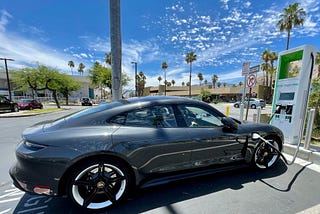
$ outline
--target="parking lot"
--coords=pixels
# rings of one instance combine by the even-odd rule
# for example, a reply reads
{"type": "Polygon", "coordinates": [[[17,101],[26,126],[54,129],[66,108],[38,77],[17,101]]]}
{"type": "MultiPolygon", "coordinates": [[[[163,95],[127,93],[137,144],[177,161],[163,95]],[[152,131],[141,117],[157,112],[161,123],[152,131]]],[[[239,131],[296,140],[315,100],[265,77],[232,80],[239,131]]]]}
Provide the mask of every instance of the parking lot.
{"type": "MultiPolygon", "coordinates": [[[[196,213],[290,213],[320,213],[320,185],[318,185],[320,173],[319,165],[298,159],[297,163],[291,166],[286,166],[282,160],[272,168],[263,172],[240,166],[236,170],[212,174],[153,187],[142,189],[137,189],[128,200],[101,213],[179,213],[183,214],[196,213]]],[[[24,193],[14,188],[8,174],[8,170],[14,161],[14,149],[20,138],[21,133],[24,128],[40,121],[53,119],[87,107],[76,106],[67,108],[68,110],[56,112],[48,114],[25,117],[15,117],[1,118],[0,123],[1,137],[2,135],[0,157],[1,162],[0,185],[0,213],[83,213],[79,208],[74,206],[68,198],[51,198],[46,196],[24,193]]],[[[230,115],[238,119],[238,113],[239,109],[233,108],[231,103],[213,105],[218,109],[225,113],[226,107],[230,106],[230,115]]],[[[249,109],[249,120],[256,110],[249,109]]],[[[268,112],[271,108],[267,106],[262,112],[268,112]]],[[[287,158],[291,160],[292,156],[287,158]]]]}

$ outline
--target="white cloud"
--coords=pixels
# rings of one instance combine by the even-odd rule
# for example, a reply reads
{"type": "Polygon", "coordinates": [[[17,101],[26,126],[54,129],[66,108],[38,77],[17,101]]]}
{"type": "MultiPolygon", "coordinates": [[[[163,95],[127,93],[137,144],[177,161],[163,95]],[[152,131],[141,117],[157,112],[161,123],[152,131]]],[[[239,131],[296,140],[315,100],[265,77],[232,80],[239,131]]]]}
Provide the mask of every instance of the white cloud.
{"type": "Polygon", "coordinates": [[[7,25],[9,21],[8,19],[13,17],[11,16],[13,15],[9,14],[6,10],[1,10],[0,13],[1,13],[0,22],[0,32],[5,32],[6,30],[6,25],[7,25]]]}

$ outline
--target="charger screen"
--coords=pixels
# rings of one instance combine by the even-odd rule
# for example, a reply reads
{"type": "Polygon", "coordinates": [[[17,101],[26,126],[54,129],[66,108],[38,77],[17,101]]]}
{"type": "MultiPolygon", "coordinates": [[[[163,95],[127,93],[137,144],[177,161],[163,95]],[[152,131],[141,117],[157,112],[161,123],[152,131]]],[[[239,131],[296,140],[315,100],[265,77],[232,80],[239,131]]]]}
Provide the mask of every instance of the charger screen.
{"type": "Polygon", "coordinates": [[[289,92],[291,93],[280,93],[279,100],[294,100],[294,94],[296,93],[292,92],[289,92]]]}

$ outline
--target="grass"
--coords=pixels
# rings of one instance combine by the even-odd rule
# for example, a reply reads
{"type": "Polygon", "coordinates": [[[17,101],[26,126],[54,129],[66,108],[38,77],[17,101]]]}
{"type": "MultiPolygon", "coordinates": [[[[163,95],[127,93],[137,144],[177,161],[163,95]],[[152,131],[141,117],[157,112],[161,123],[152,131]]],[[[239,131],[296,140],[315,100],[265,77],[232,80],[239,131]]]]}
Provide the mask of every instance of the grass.
{"type": "Polygon", "coordinates": [[[25,111],[22,113],[27,114],[33,113],[32,114],[46,113],[50,113],[51,112],[65,110],[61,108],[45,108],[43,109],[37,109],[25,111]]]}

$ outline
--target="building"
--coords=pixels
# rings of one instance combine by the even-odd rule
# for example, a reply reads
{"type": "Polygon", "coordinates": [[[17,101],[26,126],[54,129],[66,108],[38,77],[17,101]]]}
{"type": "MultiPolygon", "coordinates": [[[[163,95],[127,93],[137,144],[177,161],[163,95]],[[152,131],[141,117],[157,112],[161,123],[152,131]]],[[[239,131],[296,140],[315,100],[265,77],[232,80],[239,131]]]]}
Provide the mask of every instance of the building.
{"type": "MultiPolygon", "coordinates": [[[[98,93],[91,84],[89,79],[88,76],[71,76],[74,80],[80,83],[81,83],[82,87],[78,91],[72,92],[70,96],[69,97],[69,101],[73,102],[77,102],[83,97],[88,97],[92,99],[96,98],[95,97],[95,94],[99,94],[98,93]]],[[[32,96],[32,94],[31,90],[25,91],[18,91],[14,90],[14,85],[11,80],[10,70],[9,72],[9,76],[11,88],[12,97],[15,99],[30,97],[32,96]]],[[[0,70],[0,95],[4,95],[7,96],[9,95],[8,91],[8,87],[7,78],[5,70],[0,70]]],[[[38,91],[37,97],[42,99],[45,100],[52,100],[52,95],[50,91],[46,90],[42,91],[38,91]]]]}

